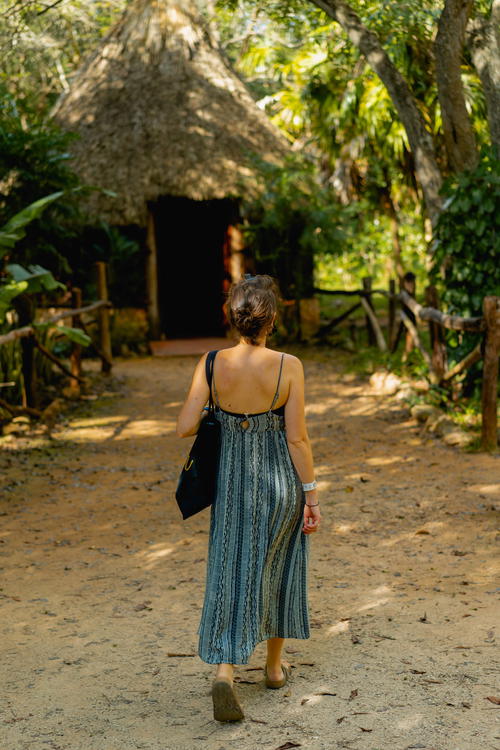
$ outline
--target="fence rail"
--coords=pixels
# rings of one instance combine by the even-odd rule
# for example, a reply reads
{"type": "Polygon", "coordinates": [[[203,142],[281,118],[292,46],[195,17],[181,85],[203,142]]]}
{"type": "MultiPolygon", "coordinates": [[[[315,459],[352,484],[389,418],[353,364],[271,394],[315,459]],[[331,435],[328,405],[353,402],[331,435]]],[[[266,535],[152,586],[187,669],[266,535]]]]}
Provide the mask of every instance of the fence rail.
{"type": "Polygon", "coordinates": [[[414,347],[418,348],[429,368],[431,382],[444,385],[478,361],[483,358],[481,446],[484,450],[492,451],[498,447],[498,421],[497,410],[500,343],[500,297],[486,296],[483,300],[483,315],[479,317],[465,317],[447,314],[438,309],[438,299],[436,289],[431,286],[425,290],[426,302],[432,303],[425,306],[415,300],[415,275],[407,273],[400,292],[395,292],[395,281],[391,279],[388,290],[371,288],[369,277],[363,280],[363,288],[355,290],[340,290],[314,289],[317,294],[340,296],[357,296],[359,301],[321,327],[318,333],[319,339],[344,321],[361,306],[364,310],[369,343],[376,343],[381,351],[396,351],[402,330],[407,331],[405,353],[414,347]],[[476,333],[483,336],[475,347],[458,363],[451,368],[447,366],[443,329],[476,333]],[[382,294],[388,299],[388,342],[385,338],[371,301],[372,294],[382,294]],[[427,323],[429,327],[432,352],[428,352],[421,342],[418,330],[418,322],[427,323]],[[396,303],[400,304],[398,330],[395,334],[396,303]]]}
{"type": "MultiPolygon", "coordinates": [[[[37,379],[35,368],[34,352],[37,350],[59,368],[69,379],[69,387],[73,395],[78,395],[83,381],[81,363],[81,344],[76,341],[72,341],[69,366],[38,340],[38,326],[36,320],[25,320],[23,325],[0,336],[0,346],[19,340],[22,348],[22,406],[10,405],[4,399],[0,400],[0,407],[11,414],[25,413],[34,416],[38,414],[37,379]]],[[[82,305],[82,296],[80,288],[73,288],[70,308],[56,314],[40,322],[44,325],[56,325],[60,320],[71,319],[73,328],[78,328],[88,335],[87,328],[82,316],[96,312],[99,332],[99,345],[92,340],[90,345],[101,360],[103,373],[110,373],[112,366],[112,359],[109,317],[109,309],[113,306],[108,298],[106,279],[106,264],[102,262],[96,263],[98,292],[100,299],[87,305],[82,305]]],[[[0,382],[0,387],[8,385],[0,382]]]]}

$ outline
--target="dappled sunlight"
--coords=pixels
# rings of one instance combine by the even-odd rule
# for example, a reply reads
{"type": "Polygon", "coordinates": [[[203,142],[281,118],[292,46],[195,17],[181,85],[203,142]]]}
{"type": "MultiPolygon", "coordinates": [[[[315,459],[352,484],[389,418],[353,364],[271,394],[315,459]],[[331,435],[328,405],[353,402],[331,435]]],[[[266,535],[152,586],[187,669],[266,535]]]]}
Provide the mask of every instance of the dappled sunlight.
{"type": "Polygon", "coordinates": [[[144,436],[151,437],[163,435],[171,431],[175,430],[176,424],[173,420],[165,419],[160,420],[146,419],[131,421],[123,431],[119,439],[125,439],[133,437],[142,437],[144,436]]]}
{"type": "Polygon", "coordinates": [[[365,461],[368,464],[375,466],[381,466],[388,465],[400,462],[404,460],[402,456],[394,455],[389,457],[385,456],[366,458],[365,461]]]}
{"type": "Polygon", "coordinates": [[[117,428],[113,427],[106,428],[102,426],[90,426],[85,428],[77,428],[73,429],[72,427],[67,428],[66,433],[69,433],[69,437],[76,443],[96,443],[104,441],[113,437],[117,428]]]}
{"type": "Polygon", "coordinates": [[[94,427],[100,427],[127,421],[128,416],[124,415],[117,415],[113,416],[82,418],[78,418],[70,421],[69,428],[94,427]]]}
{"type": "MultiPolygon", "coordinates": [[[[444,536],[448,532],[443,529],[447,525],[442,521],[426,521],[416,528],[398,535],[390,539],[384,539],[380,541],[380,546],[391,547],[397,546],[401,542],[424,538],[428,536],[432,537],[434,536],[433,532],[440,531],[440,536],[444,536]]],[[[455,530],[450,530],[449,533],[456,534],[455,530]]]]}
{"type": "MultiPolygon", "coordinates": [[[[315,693],[303,693],[300,700],[300,704],[307,703],[308,706],[316,705],[322,702],[330,696],[332,695],[332,688],[331,684],[327,684],[318,686],[315,693]]],[[[286,745],[283,747],[289,747],[294,745],[286,745]]]]}
{"type": "Polygon", "coordinates": [[[420,725],[424,719],[424,714],[414,714],[416,715],[406,717],[397,722],[396,725],[399,729],[403,730],[407,730],[412,729],[420,725]]]}
{"type": "MultiPolygon", "coordinates": [[[[117,742],[126,745],[130,726],[141,729],[132,738],[151,744],[157,730],[156,707],[164,711],[182,692],[181,721],[168,729],[179,747],[192,747],[194,735],[206,738],[212,729],[210,691],[197,690],[188,723],[184,725],[198,662],[196,627],[200,621],[209,539],[209,509],[185,524],[175,501],[175,485],[193,437],[177,439],[175,419],[194,364],[194,357],[159,360],[130,359],[118,365],[127,376],[122,398],[95,404],[96,414],[72,404],[40,451],[31,451],[36,437],[6,439],[2,473],[0,553],[4,563],[1,597],[8,673],[22,709],[5,726],[11,732],[23,727],[24,701],[37,700],[33,716],[44,715],[47,694],[66,712],[54,711],[54,740],[80,709],[81,695],[92,709],[87,721],[94,727],[98,711],[124,729],[117,742]],[[158,685],[167,687],[155,704],[158,685]]],[[[400,412],[365,416],[372,402],[353,389],[350,396],[324,366],[313,369],[314,403],[308,414],[323,518],[322,532],[312,536],[308,585],[311,640],[286,643],[298,692],[287,708],[289,733],[276,731],[275,746],[287,741],[353,745],[360,749],[430,746],[432,721],[439,717],[439,731],[452,733],[465,716],[476,729],[487,712],[492,655],[497,644],[495,609],[498,575],[493,547],[497,531],[494,512],[500,488],[497,458],[465,455],[434,440],[411,448],[412,428],[399,425],[400,412]],[[363,416],[352,416],[361,405],[363,416]]],[[[262,736],[240,740],[241,750],[249,750],[268,741],[273,708],[262,692],[261,674],[266,648],[264,641],[237,674],[243,704],[262,721],[262,736]]],[[[480,745],[480,734],[462,739],[464,747],[480,745]]],[[[200,744],[223,743],[219,729],[200,744]]],[[[202,678],[213,676],[213,665],[203,664],[202,678]]]]}
{"type": "Polygon", "coordinates": [[[327,634],[331,635],[335,635],[346,632],[349,630],[350,627],[348,619],[344,621],[339,621],[330,626],[327,630],[327,634]]]}
{"type": "Polygon", "coordinates": [[[374,590],[371,598],[364,604],[357,608],[356,612],[361,612],[370,609],[374,609],[390,602],[393,597],[393,593],[391,587],[385,584],[383,584],[374,590]]]}
{"type": "Polygon", "coordinates": [[[353,523],[349,524],[348,523],[346,524],[341,524],[334,526],[333,530],[336,533],[344,534],[352,532],[357,530],[357,524],[353,523]]]}
{"type": "Polygon", "coordinates": [[[93,442],[97,443],[113,439],[118,440],[147,437],[148,438],[162,436],[175,431],[176,423],[173,419],[135,419],[122,415],[118,415],[111,417],[81,418],[72,420],[66,428],[69,437],[76,442],[93,442]]]}
{"type": "Polygon", "coordinates": [[[494,495],[498,500],[500,497],[500,482],[495,484],[485,484],[469,485],[466,489],[466,491],[471,492],[485,493],[487,494],[494,495]]]}
{"type": "Polygon", "coordinates": [[[306,415],[322,415],[329,411],[331,407],[339,401],[337,399],[328,400],[326,399],[320,403],[314,403],[306,405],[305,410],[306,415]]]}
{"type": "Polygon", "coordinates": [[[172,546],[168,546],[164,543],[158,543],[153,545],[152,545],[147,549],[140,552],[136,553],[136,557],[143,562],[144,570],[150,570],[159,562],[171,554],[177,545],[172,546]]]}
{"type": "Polygon", "coordinates": [[[375,600],[371,600],[365,604],[357,608],[356,612],[361,612],[369,609],[373,609],[387,604],[390,600],[389,596],[375,600]]]}

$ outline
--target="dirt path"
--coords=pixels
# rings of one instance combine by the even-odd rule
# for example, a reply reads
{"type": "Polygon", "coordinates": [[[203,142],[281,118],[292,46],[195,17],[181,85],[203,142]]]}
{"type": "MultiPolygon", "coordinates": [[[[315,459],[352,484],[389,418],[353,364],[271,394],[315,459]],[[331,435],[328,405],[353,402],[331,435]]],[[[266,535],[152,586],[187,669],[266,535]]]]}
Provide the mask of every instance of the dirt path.
{"type": "Polygon", "coordinates": [[[197,357],[120,361],[115,369],[121,392],[78,407],[54,434],[54,447],[27,445],[26,439],[4,441],[0,459],[3,489],[0,503],[2,712],[0,728],[1,750],[231,750],[290,748],[376,750],[492,750],[500,748],[500,707],[487,698],[498,696],[498,568],[494,548],[500,489],[500,457],[466,454],[428,437],[394,399],[376,396],[365,382],[342,374],[332,363],[306,358],[308,420],[322,493],[323,529],[311,539],[310,591],[311,639],[286,642],[286,658],[293,664],[293,683],[283,691],[266,691],[261,676],[266,644],[258,644],[249,665],[235,668],[237,687],[246,712],[245,722],[222,725],[212,719],[210,689],[214,668],[198,659],[196,633],[203,596],[209,510],[183,523],[172,495],[190,441],[175,438],[175,420],[197,357]]]}

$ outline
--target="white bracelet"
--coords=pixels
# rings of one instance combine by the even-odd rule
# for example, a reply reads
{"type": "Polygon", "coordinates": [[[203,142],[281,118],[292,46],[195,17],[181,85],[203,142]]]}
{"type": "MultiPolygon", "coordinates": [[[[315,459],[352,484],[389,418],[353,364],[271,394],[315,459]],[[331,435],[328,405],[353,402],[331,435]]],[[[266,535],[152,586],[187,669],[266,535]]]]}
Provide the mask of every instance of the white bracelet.
{"type": "Polygon", "coordinates": [[[309,491],[313,490],[317,487],[317,483],[316,480],[311,481],[313,482],[307,483],[302,483],[302,487],[304,491],[309,491]]]}

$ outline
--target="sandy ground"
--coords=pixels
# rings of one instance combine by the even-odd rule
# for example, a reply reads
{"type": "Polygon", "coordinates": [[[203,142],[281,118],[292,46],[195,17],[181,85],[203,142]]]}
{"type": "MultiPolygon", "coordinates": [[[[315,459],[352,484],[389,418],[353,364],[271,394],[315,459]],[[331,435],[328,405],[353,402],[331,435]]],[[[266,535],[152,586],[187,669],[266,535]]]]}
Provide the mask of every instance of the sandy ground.
{"type": "Polygon", "coordinates": [[[119,361],[107,391],[97,400],[76,405],[57,428],[51,446],[46,439],[3,439],[0,454],[1,492],[1,750],[231,750],[291,748],[377,750],[491,750],[500,748],[498,665],[499,581],[495,539],[500,490],[500,457],[465,453],[427,436],[397,400],[375,394],[364,380],[343,374],[338,365],[311,354],[304,360],[307,380],[307,417],[320,484],[323,516],[321,531],[312,536],[309,576],[311,639],[286,641],[286,657],[293,666],[293,681],[283,690],[266,690],[263,682],[264,642],[258,645],[249,664],[236,667],[234,680],[247,716],[245,721],[226,725],[213,721],[210,688],[215,668],[198,659],[196,635],[204,589],[209,510],[183,523],[172,493],[190,441],[175,438],[175,420],[197,356],[119,361]]]}

